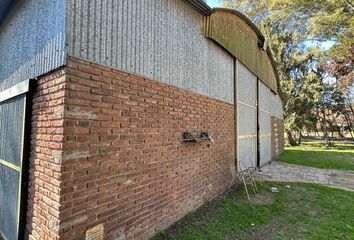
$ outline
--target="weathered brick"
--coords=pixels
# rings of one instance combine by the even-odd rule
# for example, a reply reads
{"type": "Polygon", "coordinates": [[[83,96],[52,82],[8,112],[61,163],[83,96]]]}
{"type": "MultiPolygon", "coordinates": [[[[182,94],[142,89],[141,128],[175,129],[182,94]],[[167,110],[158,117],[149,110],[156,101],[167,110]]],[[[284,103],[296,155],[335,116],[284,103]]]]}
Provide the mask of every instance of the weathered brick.
{"type": "Polygon", "coordinates": [[[272,127],[271,126],[272,130],[272,159],[274,159],[280,155],[284,150],[285,143],[284,138],[284,124],[283,119],[275,118],[277,117],[272,117],[272,123],[271,121],[272,127]]]}
{"type": "Polygon", "coordinates": [[[106,232],[106,239],[145,239],[179,219],[188,212],[202,205],[206,199],[214,198],[233,184],[233,172],[235,168],[234,106],[230,104],[116,70],[70,57],[66,69],[48,79],[40,79],[33,103],[33,130],[32,139],[30,200],[32,208],[28,213],[28,232],[38,239],[83,239],[86,229],[100,223],[104,224],[106,232]],[[214,138],[215,143],[182,143],[182,135],[186,130],[195,135],[208,131],[214,138]],[[54,227],[49,224],[40,224],[51,218],[59,227],[54,227]],[[53,118],[57,106],[62,112],[53,118]],[[49,106],[48,101],[54,104],[49,106]]]}
{"type": "Polygon", "coordinates": [[[55,72],[43,77],[38,80],[36,88],[34,92],[32,112],[32,123],[30,168],[27,221],[27,230],[31,235],[37,239],[59,239],[59,232],[57,227],[60,217],[60,197],[61,179],[62,150],[64,139],[63,131],[64,127],[64,105],[66,77],[64,70],[59,70],[55,72]]]}

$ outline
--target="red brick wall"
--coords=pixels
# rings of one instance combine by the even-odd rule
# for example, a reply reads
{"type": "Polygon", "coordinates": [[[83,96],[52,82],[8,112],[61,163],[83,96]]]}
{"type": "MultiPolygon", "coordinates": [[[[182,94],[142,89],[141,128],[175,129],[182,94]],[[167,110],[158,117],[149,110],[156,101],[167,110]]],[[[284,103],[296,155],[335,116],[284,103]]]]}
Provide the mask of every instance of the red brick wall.
{"type": "Polygon", "coordinates": [[[32,123],[30,165],[29,196],[28,201],[29,209],[27,213],[27,230],[31,235],[37,239],[58,239],[59,235],[59,222],[60,200],[62,152],[63,142],[64,138],[63,134],[64,124],[64,109],[65,83],[66,79],[64,70],[60,70],[43,77],[37,81],[37,85],[33,96],[32,117],[32,123]]]}
{"type": "Polygon", "coordinates": [[[284,123],[282,119],[277,119],[279,118],[272,117],[272,158],[274,159],[281,154],[284,150],[284,123]]]}
{"type": "Polygon", "coordinates": [[[105,227],[106,239],[145,239],[151,236],[157,231],[165,228],[195,208],[226,190],[232,184],[234,168],[234,106],[226,103],[136,76],[76,59],[68,59],[66,88],[68,96],[65,100],[65,137],[62,172],[62,193],[60,218],[61,222],[60,233],[61,239],[83,239],[86,229],[102,223],[105,227]],[[182,134],[185,130],[197,135],[206,130],[213,136],[215,142],[210,144],[205,143],[185,144],[181,142],[182,134]]]}

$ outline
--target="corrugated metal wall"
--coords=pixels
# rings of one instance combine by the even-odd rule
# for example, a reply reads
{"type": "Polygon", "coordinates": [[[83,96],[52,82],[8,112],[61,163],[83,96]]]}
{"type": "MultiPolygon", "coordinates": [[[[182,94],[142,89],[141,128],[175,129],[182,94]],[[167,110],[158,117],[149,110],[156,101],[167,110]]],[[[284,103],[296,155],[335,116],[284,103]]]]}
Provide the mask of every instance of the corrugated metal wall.
{"type": "Polygon", "coordinates": [[[66,0],[28,0],[22,2],[12,15],[7,18],[0,30],[0,91],[10,87],[26,79],[34,78],[65,64],[65,28],[66,0]]]}
{"type": "Polygon", "coordinates": [[[259,128],[260,160],[260,165],[262,166],[266,164],[272,160],[271,133],[271,91],[266,85],[259,81],[259,91],[258,89],[259,97],[259,122],[260,130],[259,128]]]}
{"type": "Polygon", "coordinates": [[[18,236],[20,189],[21,172],[22,164],[24,124],[25,97],[23,95],[0,103],[0,182],[0,232],[9,240],[15,240],[19,239],[18,236]]]}
{"type": "Polygon", "coordinates": [[[17,143],[21,143],[22,139],[23,121],[24,99],[23,97],[19,97],[7,101],[3,103],[0,103],[0,154],[0,158],[15,165],[20,165],[20,161],[22,152],[22,146],[17,143]]]}
{"type": "Polygon", "coordinates": [[[280,119],[283,119],[283,104],[281,99],[280,96],[273,93],[271,93],[271,115],[280,119]]]}
{"type": "Polygon", "coordinates": [[[17,240],[17,224],[18,204],[17,206],[19,191],[19,187],[20,175],[15,171],[0,164],[0,207],[1,205],[0,212],[0,230],[4,236],[6,236],[8,240],[17,240]]]}
{"type": "Polygon", "coordinates": [[[257,106],[256,108],[257,100],[257,77],[238,61],[236,61],[237,77],[237,131],[238,135],[237,142],[237,151],[239,167],[238,169],[243,169],[249,167],[255,167],[257,162],[257,106]]]}
{"type": "Polygon", "coordinates": [[[234,104],[233,89],[233,58],[224,50],[213,42],[202,36],[202,23],[203,17],[188,4],[182,0],[108,0],[94,1],[68,0],[68,7],[69,55],[139,75],[187,90],[228,102],[234,104]]]}

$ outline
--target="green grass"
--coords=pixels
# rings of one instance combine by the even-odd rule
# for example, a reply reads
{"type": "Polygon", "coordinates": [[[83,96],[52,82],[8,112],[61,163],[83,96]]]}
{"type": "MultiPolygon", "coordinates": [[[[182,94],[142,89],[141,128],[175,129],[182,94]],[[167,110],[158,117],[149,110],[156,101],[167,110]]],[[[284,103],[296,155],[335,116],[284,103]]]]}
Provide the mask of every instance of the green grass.
{"type": "Polygon", "coordinates": [[[332,148],[326,148],[324,143],[320,142],[304,142],[301,146],[289,147],[285,149],[284,153],[279,156],[277,161],[294,164],[307,166],[326,169],[353,170],[354,170],[354,145],[352,144],[336,143],[332,148]]]}
{"type": "Polygon", "coordinates": [[[180,221],[174,224],[171,228],[156,235],[153,240],[171,239],[188,240],[200,240],[209,239],[213,240],[236,239],[336,239],[354,239],[354,193],[313,184],[293,183],[290,189],[285,188],[286,183],[263,183],[260,192],[256,195],[250,196],[255,203],[251,205],[247,202],[244,191],[240,189],[229,194],[225,198],[210,202],[195,212],[189,214],[180,221]],[[280,193],[270,193],[269,189],[274,186],[280,190],[280,193]]]}

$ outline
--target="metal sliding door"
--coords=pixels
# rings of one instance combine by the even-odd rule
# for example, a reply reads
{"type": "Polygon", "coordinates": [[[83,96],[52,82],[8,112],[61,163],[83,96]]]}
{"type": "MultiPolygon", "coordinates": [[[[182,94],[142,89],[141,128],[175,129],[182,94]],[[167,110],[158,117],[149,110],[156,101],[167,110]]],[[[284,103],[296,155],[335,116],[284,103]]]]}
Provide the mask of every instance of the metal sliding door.
{"type": "Polygon", "coordinates": [[[236,93],[237,101],[237,151],[238,169],[241,170],[250,167],[257,167],[257,77],[238,61],[236,61],[236,69],[237,95],[236,93]]]}
{"type": "Polygon", "coordinates": [[[258,115],[259,125],[259,162],[260,166],[263,166],[271,161],[272,157],[271,136],[271,91],[266,85],[259,81],[258,88],[258,95],[259,93],[258,99],[259,103],[258,107],[259,111],[258,115]]]}
{"type": "Polygon", "coordinates": [[[26,179],[25,154],[25,150],[26,120],[26,114],[28,102],[28,98],[27,94],[29,86],[29,81],[26,81],[0,93],[0,232],[3,237],[8,240],[14,240],[21,239],[23,229],[21,225],[24,218],[24,206],[21,202],[25,196],[24,195],[23,183],[26,179]]]}

